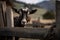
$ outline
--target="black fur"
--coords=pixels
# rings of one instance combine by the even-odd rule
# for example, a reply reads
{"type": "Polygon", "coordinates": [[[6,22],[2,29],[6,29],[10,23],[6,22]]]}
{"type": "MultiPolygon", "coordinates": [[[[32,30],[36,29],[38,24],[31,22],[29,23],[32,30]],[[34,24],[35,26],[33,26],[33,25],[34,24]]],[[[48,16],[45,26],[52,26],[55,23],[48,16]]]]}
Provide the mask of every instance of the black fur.
{"type": "Polygon", "coordinates": [[[18,9],[12,8],[15,12],[19,14],[19,17],[15,17],[14,20],[14,26],[17,27],[24,27],[25,25],[26,24],[21,24],[21,22],[25,15],[27,20],[28,14],[27,15],[28,11],[29,11],[29,14],[33,14],[38,10],[36,9],[30,11],[29,10],[25,11],[21,10],[23,9],[19,9],[19,11],[16,10],[18,9]],[[20,12],[21,12],[21,13],[20,14],[20,12]]]}

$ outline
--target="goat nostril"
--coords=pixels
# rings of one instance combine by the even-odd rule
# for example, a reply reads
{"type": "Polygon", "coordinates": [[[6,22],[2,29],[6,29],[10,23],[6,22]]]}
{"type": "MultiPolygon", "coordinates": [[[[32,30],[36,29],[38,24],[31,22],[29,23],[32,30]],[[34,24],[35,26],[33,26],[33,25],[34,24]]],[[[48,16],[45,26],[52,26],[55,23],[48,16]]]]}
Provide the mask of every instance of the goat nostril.
{"type": "Polygon", "coordinates": [[[25,24],[25,22],[23,21],[20,23],[25,24]]]}
{"type": "Polygon", "coordinates": [[[25,23],[24,21],[23,23],[25,23]]]}

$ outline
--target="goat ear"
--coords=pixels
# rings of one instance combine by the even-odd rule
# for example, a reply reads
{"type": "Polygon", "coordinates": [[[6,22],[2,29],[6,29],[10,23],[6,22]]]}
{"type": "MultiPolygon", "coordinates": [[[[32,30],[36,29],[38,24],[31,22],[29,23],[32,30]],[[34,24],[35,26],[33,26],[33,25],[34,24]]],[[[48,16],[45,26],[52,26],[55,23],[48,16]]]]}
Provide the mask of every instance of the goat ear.
{"type": "Polygon", "coordinates": [[[34,9],[30,11],[30,14],[34,14],[37,10],[38,9],[34,9]]]}

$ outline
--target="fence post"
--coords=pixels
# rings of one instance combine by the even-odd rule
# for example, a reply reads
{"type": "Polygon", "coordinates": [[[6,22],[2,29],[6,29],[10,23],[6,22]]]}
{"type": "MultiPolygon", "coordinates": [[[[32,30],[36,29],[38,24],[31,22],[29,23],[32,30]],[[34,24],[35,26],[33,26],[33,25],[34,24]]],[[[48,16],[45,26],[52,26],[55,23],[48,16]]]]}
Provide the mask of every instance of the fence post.
{"type": "MultiPolygon", "coordinates": [[[[14,27],[14,18],[13,18],[13,12],[10,6],[7,6],[6,15],[7,15],[7,27],[14,27]]],[[[9,37],[10,38],[10,40],[14,40],[14,37],[9,37],[9,36],[7,38],[9,37]]],[[[9,39],[8,39],[9,40],[9,39]]]]}
{"type": "Polygon", "coordinates": [[[2,2],[0,0],[0,27],[4,27],[3,15],[2,17],[3,14],[2,13],[2,2]]]}
{"type": "Polygon", "coordinates": [[[7,16],[7,27],[14,27],[14,23],[13,16],[13,12],[10,6],[9,7],[8,5],[6,14],[7,16]]]}
{"type": "Polygon", "coordinates": [[[6,2],[4,1],[2,1],[2,9],[3,17],[4,21],[3,19],[4,23],[4,27],[7,26],[6,17],[6,2]]]}
{"type": "Polygon", "coordinates": [[[56,13],[56,22],[57,20],[56,24],[57,28],[56,26],[56,31],[58,39],[60,39],[60,1],[56,1],[56,5],[57,3],[56,8],[57,10],[56,11],[57,15],[56,13]]]}

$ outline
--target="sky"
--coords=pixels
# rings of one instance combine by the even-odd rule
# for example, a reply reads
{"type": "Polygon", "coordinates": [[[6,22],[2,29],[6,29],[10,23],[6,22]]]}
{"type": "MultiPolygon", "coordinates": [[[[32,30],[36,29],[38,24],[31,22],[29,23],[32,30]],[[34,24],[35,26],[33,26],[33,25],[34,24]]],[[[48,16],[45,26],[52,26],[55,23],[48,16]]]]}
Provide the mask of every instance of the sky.
{"type": "Polygon", "coordinates": [[[45,1],[50,1],[48,0],[16,0],[19,1],[27,3],[34,4],[45,1]]]}

